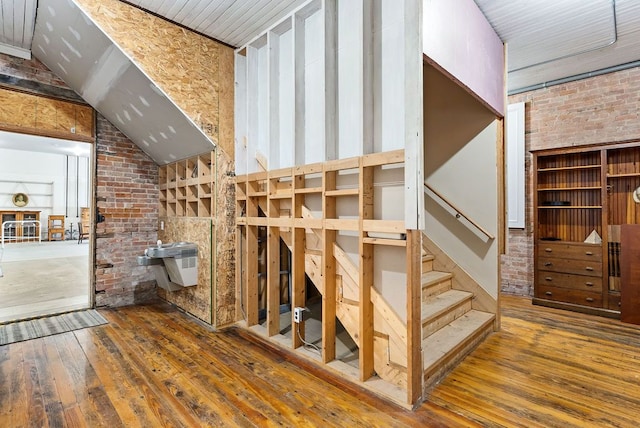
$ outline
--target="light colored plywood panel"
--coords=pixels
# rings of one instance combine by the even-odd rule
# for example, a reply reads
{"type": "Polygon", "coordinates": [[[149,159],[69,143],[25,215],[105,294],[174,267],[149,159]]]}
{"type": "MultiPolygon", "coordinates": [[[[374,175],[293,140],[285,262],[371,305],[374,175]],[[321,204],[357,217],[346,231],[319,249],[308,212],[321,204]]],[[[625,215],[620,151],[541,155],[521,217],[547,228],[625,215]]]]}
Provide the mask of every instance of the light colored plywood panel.
{"type": "Polygon", "coordinates": [[[94,135],[94,122],[93,109],[88,106],[74,105],[75,113],[75,132],[76,134],[90,137],[94,135]]]}
{"type": "Polygon", "coordinates": [[[56,119],[55,126],[56,131],[63,132],[67,132],[74,133],[76,125],[75,112],[75,106],[71,104],[60,101],[54,101],[53,104],[55,108],[56,112],[56,119]]]}
{"type": "Polygon", "coordinates": [[[43,135],[60,138],[89,141],[93,138],[93,109],[89,106],[66,101],[53,99],[13,90],[0,88],[0,125],[3,129],[13,132],[20,132],[43,135]]]}
{"type": "Polygon", "coordinates": [[[235,305],[236,284],[235,277],[235,265],[236,261],[235,252],[236,234],[235,215],[235,181],[233,176],[228,173],[233,170],[233,157],[221,150],[216,150],[215,154],[216,158],[215,181],[216,185],[215,192],[216,196],[214,213],[215,261],[215,269],[213,275],[215,283],[214,288],[215,292],[214,309],[215,325],[219,327],[235,322],[236,318],[235,305]]]}
{"type": "Polygon", "coordinates": [[[219,99],[219,146],[228,154],[231,159],[234,159],[235,150],[234,149],[234,130],[235,126],[234,121],[234,100],[235,96],[234,67],[234,53],[232,49],[221,46],[219,50],[219,71],[218,75],[220,92],[219,99]]]}
{"type": "Polygon", "coordinates": [[[196,243],[198,247],[198,285],[171,292],[159,289],[159,296],[187,312],[208,323],[212,323],[211,310],[212,298],[211,268],[212,264],[212,223],[210,218],[172,217],[166,217],[159,219],[165,223],[165,230],[158,230],[158,238],[165,242],[177,242],[184,241],[196,243]]]}
{"type": "Polygon", "coordinates": [[[37,99],[36,105],[35,120],[35,127],[41,129],[49,131],[55,131],[58,129],[57,124],[57,107],[56,103],[52,100],[44,99],[37,99]]]}
{"type": "Polygon", "coordinates": [[[36,97],[19,92],[4,89],[0,89],[0,123],[12,126],[35,128],[36,97]]]}
{"type": "Polygon", "coordinates": [[[232,69],[233,52],[230,48],[116,0],[78,0],[79,4],[91,17],[196,124],[217,144],[230,154],[234,153],[232,139],[226,138],[233,127],[232,113],[233,105],[232,69]],[[227,75],[223,80],[220,76],[221,68],[227,75]],[[224,128],[225,139],[221,140],[221,128],[224,128]],[[225,123],[221,125],[221,111],[224,117],[225,123]]]}

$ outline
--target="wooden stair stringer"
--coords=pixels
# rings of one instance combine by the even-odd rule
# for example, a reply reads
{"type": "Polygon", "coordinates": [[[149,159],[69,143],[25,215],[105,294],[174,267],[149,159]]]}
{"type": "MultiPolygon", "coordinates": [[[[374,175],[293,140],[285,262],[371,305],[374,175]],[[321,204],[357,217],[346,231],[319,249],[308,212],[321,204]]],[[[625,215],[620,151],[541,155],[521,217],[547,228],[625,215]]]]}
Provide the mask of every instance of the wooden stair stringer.
{"type": "MultiPolygon", "coordinates": [[[[374,309],[374,369],[380,378],[404,389],[407,389],[407,348],[406,325],[374,287],[371,291],[371,299],[374,309]]],[[[338,245],[334,244],[333,250],[336,261],[337,287],[343,287],[337,290],[336,315],[350,336],[358,346],[359,316],[357,304],[359,274],[357,266],[338,245]],[[341,299],[347,289],[347,295],[355,298],[341,299]]],[[[324,295],[324,286],[322,278],[322,257],[313,250],[313,254],[305,253],[305,267],[306,273],[312,281],[320,293],[324,295]]],[[[280,236],[288,247],[292,248],[290,231],[281,231],[280,236]]],[[[317,243],[322,241],[322,234],[316,229],[307,229],[307,234],[313,233],[317,243]]],[[[315,219],[309,209],[302,206],[302,218],[315,219]]]]}

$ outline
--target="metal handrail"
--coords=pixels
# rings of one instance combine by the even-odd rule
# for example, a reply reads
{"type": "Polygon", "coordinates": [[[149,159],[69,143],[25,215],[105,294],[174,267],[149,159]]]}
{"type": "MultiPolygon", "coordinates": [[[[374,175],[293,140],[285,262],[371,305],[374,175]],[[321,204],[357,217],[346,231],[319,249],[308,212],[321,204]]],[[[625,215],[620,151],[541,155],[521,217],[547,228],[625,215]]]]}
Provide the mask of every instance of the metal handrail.
{"type": "Polygon", "coordinates": [[[452,203],[426,183],[424,183],[425,192],[426,194],[427,190],[436,196],[450,207],[455,211],[454,218],[459,219],[464,218],[466,221],[491,240],[495,239],[495,237],[485,229],[467,215],[465,214],[452,203]]]}
{"type": "Polygon", "coordinates": [[[18,238],[26,238],[29,240],[37,238],[39,243],[41,243],[42,236],[41,233],[41,222],[38,220],[24,220],[20,221],[6,221],[2,223],[1,238],[1,247],[4,248],[5,240],[18,241],[18,238]],[[12,239],[6,239],[5,234],[6,226],[12,224],[16,226],[20,226],[20,230],[24,232],[25,226],[35,226],[37,231],[37,235],[31,236],[18,236],[18,227],[16,227],[15,232],[15,236],[10,236],[7,238],[14,238],[12,239]]]}

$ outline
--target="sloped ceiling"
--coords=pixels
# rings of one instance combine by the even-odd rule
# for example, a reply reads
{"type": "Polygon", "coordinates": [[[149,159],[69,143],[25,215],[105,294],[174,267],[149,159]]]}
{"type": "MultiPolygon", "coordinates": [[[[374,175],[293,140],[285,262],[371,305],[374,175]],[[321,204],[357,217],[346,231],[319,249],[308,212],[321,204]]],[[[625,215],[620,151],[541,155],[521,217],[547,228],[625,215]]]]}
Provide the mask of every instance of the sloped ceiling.
{"type": "Polygon", "coordinates": [[[117,127],[153,159],[159,165],[210,151],[214,145],[203,132],[107,37],[73,1],[40,0],[32,47],[34,55],[58,75],[85,100],[117,127]]]}

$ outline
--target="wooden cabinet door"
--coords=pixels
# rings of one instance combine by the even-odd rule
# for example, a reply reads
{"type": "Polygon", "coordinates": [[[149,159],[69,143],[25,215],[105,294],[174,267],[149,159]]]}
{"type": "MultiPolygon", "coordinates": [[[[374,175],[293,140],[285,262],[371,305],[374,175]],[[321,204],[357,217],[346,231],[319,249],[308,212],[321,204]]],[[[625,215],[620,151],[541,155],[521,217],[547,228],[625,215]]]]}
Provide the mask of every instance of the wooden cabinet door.
{"type": "Polygon", "coordinates": [[[621,248],[620,253],[621,275],[621,321],[629,323],[640,324],[640,225],[621,225],[621,248]]]}

